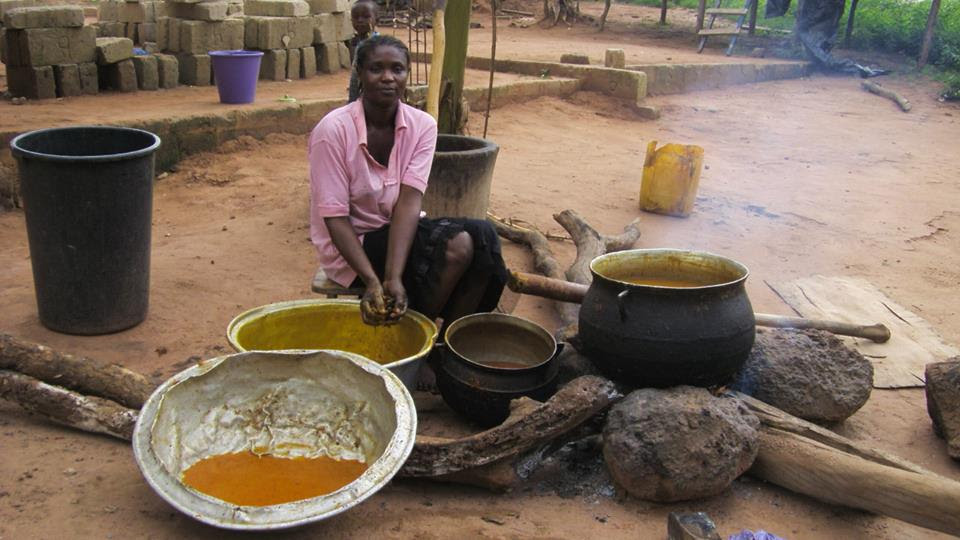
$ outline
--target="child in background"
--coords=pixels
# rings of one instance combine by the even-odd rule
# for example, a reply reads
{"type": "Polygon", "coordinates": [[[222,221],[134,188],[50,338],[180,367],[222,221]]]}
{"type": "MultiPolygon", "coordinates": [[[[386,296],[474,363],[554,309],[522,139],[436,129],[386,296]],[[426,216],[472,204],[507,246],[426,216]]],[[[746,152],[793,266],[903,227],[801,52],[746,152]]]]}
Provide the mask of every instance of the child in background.
{"type": "Polygon", "coordinates": [[[358,0],[351,9],[351,20],[355,33],[353,38],[345,42],[350,52],[351,64],[351,72],[348,90],[348,102],[353,102],[359,98],[361,90],[355,56],[356,49],[362,41],[379,34],[374,30],[377,20],[379,6],[372,0],[358,0]]]}

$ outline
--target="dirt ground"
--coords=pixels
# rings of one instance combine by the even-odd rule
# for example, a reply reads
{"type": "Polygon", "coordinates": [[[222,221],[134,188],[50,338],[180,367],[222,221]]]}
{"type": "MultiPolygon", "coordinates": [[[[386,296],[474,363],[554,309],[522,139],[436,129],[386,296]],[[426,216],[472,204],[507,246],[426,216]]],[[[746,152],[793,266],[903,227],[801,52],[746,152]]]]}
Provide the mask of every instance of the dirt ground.
{"type": "MultiPolygon", "coordinates": [[[[551,215],[573,207],[603,233],[616,233],[636,216],[642,219],[641,247],[702,248],[734,258],[749,266],[748,292],[757,311],[791,314],[765,283],[815,274],[861,276],[929,321],[947,342],[960,343],[955,290],[960,280],[960,186],[956,180],[960,108],[935,102],[936,84],[906,76],[888,78],[884,83],[902,92],[916,107],[903,115],[892,103],[861,91],[857,79],[819,77],[648,99],[663,110],[663,118],[654,122],[635,119],[621,102],[585,92],[566,100],[545,98],[492,111],[489,137],[501,145],[491,200],[493,213],[527,220],[547,232],[562,233],[551,215]],[[695,143],[705,147],[705,168],[694,214],[686,220],[642,213],[636,208],[644,153],[648,141],[695,143]]],[[[22,211],[0,213],[0,250],[6,262],[0,276],[0,330],[63,350],[119,363],[156,376],[168,376],[196,360],[230,352],[223,332],[231,318],[245,309],[280,300],[311,297],[309,285],[315,266],[308,235],[305,136],[273,135],[262,141],[243,139],[226,144],[219,152],[195,155],[158,181],[155,189],[150,317],[136,328],[108,336],[74,337],[47,331],[38,322],[22,211]]],[[[446,538],[450,537],[515,538],[662,538],[669,511],[708,511],[725,537],[743,528],[762,528],[788,538],[934,538],[942,536],[895,520],[826,505],[744,477],[723,494],[706,500],[670,505],[646,504],[587,482],[560,490],[545,481],[535,481],[513,493],[496,496],[480,489],[398,480],[355,509],[322,523],[281,534],[276,538],[446,538]]],[[[169,507],[143,481],[127,444],[64,429],[30,417],[11,404],[0,405],[0,538],[232,538],[241,536],[203,526],[169,507]]],[[[960,471],[931,430],[922,389],[875,391],[867,405],[837,430],[959,481],[960,471]]],[[[533,58],[547,50],[602,51],[608,45],[586,29],[510,29],[517,39],[503,50],[533,58]]],[[[557,322],[549,302],[524,296],[514,312],[554,329],[557,322]]],[[[627,55],[690,54],[687,48],[670,53],[653,50],[645,38],[623,34],[627,55]]],[[[523,248],[505,246],[509,266],[529,270],[530,260],[523,248]]],[[[570,243],[552,242],[561,263],[571,262],[575,251],[570,243]]],[[[80,100],[52,105],[66,111],[87,106],[80,100]]],[[[472,135],[482,132],[482,119],[476,114],[469,123],[472,135]]],[[[138,94],[144,108],[158,109],[146,95],[138,94]]],[[[8,104],[1,105],[0,122],[7,123],[8,104]]],[[[478,41],[488,39],[486,29],[472,33],[478,41]]]]}

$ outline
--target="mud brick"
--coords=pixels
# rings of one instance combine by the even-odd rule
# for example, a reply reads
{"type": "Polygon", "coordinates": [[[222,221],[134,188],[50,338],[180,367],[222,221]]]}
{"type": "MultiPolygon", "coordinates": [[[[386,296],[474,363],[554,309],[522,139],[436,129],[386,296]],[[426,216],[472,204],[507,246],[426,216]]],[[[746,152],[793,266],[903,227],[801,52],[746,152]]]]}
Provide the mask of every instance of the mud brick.
{"type": "Polygon", "coordinates": [[[158,71],[158,83],[160,88],[174,88],[178,86],[179,80],[179,70],[178,61],[175,56],[163,54],[156,55],[158,71]]]}
{"type": "Polygon", "coordinates": [[[147,41],[142,44],[142,48],[146,53],[151,54],[156,54],[161,52],[156,42],[147,41]]]}
{"type": "Polygon", "coordinates": [[[139,3],[125,2],[119,7],[118,16],[118,21],[122,22],[133,23],[155,22],[156,18],[156,10],[154,2],[145,2],[139,3]]]}
{"type": "Polygon", "coordinates": [[[172,52],[180,52],[180,26],[183,20],[171,17],[167,19],[168,36],[165,50],[172,52]]]}
{"type": "Polygon", "coordinates": [[[96,38],[96,55],[97,63],[103,65],[115,63],[129,58],[133,56],[133,41],[127,38],[115,37],[96,38]]]}
{"type": "Polygon", "coordinates": [[[256,49],[259,45],[258,39],[259,21],[253,17],[244,17],[244,47],[247,49],[256,49]]]}
{"type": "Polygon", "coordinates": [[[155,42],[159,50],[163,51],[167,50],[167,48],[169,37],[169,17],[158,17],[156,32],[157,33],[155,42]]]}
{"type": "Polygon", "coordinates": [[[339,13],[347,11],[349,4],[348,0],[306,0],[310,7],[312,14],[331,13],[339,13]]]}
{"type": "Polygon", "coordinates": [[[333,42],[337,40],[337,36],[336,21],[332,14],[321,14],[313,16],[314,24],[313,44],[321,44],[327,42],[333,42]]]}
{"type": "Polygon", "coordinates": [[[287,51],[284,49],[277,49],[275,50],[269,50],[265,51],[261,61],[259,78],[267,80],[282,80],[286,77],[287,57],[287,51]]]}
{"type": "Polygon", "coordinates": [[[612,49],[606,49],[605,54],[605,67],[609,68],[624,69],[625,67],[625,53],[623,49],[610,48],[612,49]]]}
{"type": "Polygon", "coordinates": [[[157,90],[159,86],[158,62],[156,57],[151,55],[139,55],[132,58],[134,65],[139,90],[157,90]]]}
{"type": "Polygon", "coordinates": [[[218,22],[212,22],[185,20],[180,21],[180,52],[191,54],[204,54],[216,50],[235,50],[244,48],[244,22],[239,19],[230,19],[218,22]]]}
{"type": "Polygon", "coordinates": [[[115,22],[119,20],[119,10],[122,3],[110,0],[104,0],[99,3],[98,8],[98,22],[115,22]]]}
{"type": "Polygon", "coordinates": [[[190,4],[182,3],[173,3],[168,6],[169,15],[182,19],[212,22],[226,20],[228,12],[228,4],[225,2],[203,2],[190,4]]]}
{"type": "Polygon", "coordinates": [[[302,17],[310,14],[310,7],[304,0],[245,0],[244,5],[244,11],[246,15],[255,16],[282,17],[302,17]]]}
{"type": "Polygon", "coordinates": [[[125,23],[115,22],[100,22],[98,25],[99,29],[97,37],[125,37],[125,23]]]}
{"type": "Polygon", "coordinates": [[[157,36],[157,23],[141,23],[139,26],[138,35],[140,43],[151,42],[156,42],[157,36]]]}
{"type": "Polygon", "coordinates": [[[60,64],[72,64],[93,61],[95,56],[96,29],[91,26],[77,28],[41,28],[5,31],[5,44],[7,65],[24,66],[48,66],[60,64]]]}
{"type": "Polygon", "coordinates": [[[337,45],[339,62],[341,67],[347,69],[351,69],[352,65],[350,54],[349,50],[344,43],[338,41],[337,45]]]}
{"type": "Polygon", "coordinates": [[[36,0],[0,0],[0,22],[6,12],[13,9],[25,7],[33,7],[37,5],[36,0]]]}
{"type": "Polygon", "coordinates": [[[53,66],[7,66],[7,77],[8,89],[13,97],[26,97],[30,99],[50,99],[56,97],[56,86],[53,66]]]}
{"type": "Polygon", "coordinates": [[[135,92],[137,89],[137,81],[135,68],[132,59],[127,59],[116,63],[99,66],[99,80],[100,88],[113,90],[121,92],[135,92]]]}
{"type": "Polygon", "coordinates": [[[207,86],[211,84],[211,63],[209,55],[203,54],[180,54],[178,58],[179,82],[182,84],[196,86],[207,86]]]}
{"type": "Polygon", "coordinates": [[[40,7],[29,7],[17,8],[6,11],[3,16],[3,25],[8,29],[51,28],[82,27],[84,22],[83,8],[79,6],[44,6],[40,7]]]}
{"type": "Polygon", "coordinates": [[[315,76],[317,71],[316,54],[314,47],[305,47],[300,50],[301,55],[300,74],[300,78],[307,78],[315,76]]]}
{"type": "Polygon", "coordinates": [[[349,14],[345,13],[334,13],[333,15],[335,28],[337,33],[336,41],[345,41],[353,38],[355,34],[349,14]]]}
{"type": "Polygon", "coordinates": [[[97,65],[91,61],[87,63],[78,64],[78,69],[82,93],[88,95],[94,95],[99,92],[98,69],[97,65]]]}
{"type": "Polygon", "coordinates": [[[139,43],[138,35],[138,31],[139,23],[120,23],[125,25],[125,29],[124,36],[129,39],[135,43],[139,43]]]}
{"type": "Polygon", "coordinates": [[[244,5],[242,1],[229,1],[228,4],[227,13],[228,17],[242,17],[244,14],[244,5]]]}
{"type": "Polygon", "coordinates": [[[302,48],[313,44],[313,17],[267,17],[247,16],[246,20],[248,29],[255,24],[256,46],[251,46],[249,39],[247,42],[248,48],[254,48],[262,50],[302,48]]]}
{"type": "Polygon", "coordinates": [[[287,49],[286,76],[287,79],[300,79],[301,49],[287,49]]]}
{"type": "Polygon", "coordinates": [[[66,64],[62,65],[53,66],[57,97],[72,97],[82,95],[82,88],[80,78],[79,69],[77,64],[66,64]]]}
{"type": "Polygon", "coordinates": [[[333,73],[338,71],[340,67],[338,43],[334,42],[327,42],[315,47],[317,62],[317,68],[318,72],[327,73],[333,73]]]}

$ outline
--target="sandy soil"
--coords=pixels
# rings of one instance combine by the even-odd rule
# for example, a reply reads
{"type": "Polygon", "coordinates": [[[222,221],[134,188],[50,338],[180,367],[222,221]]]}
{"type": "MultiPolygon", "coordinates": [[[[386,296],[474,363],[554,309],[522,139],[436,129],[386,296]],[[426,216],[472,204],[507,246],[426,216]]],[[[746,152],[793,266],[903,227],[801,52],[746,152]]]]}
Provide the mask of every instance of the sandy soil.
{"type": "MultiPolygon", "coordinates": [[[[820,77],[649,99],[665,113],[657,123],[634,119],[623,104],[594,94],[579,94],[568,100],[545,98],[492,111],[489,137],[502,145],[490,205],[494,213],[526,219],[546,231],[561,233],[550,214],[569,207],[579,211],[601,232],[614,233],[638,215],[643,219],[640,247],[705,248],[737,259],[752,269],[747,288],[757,311],[790,313],[764,282],[817,274],[862,276],[928,320],[949,342],[960,342],[955,292],[960,276],[960,251],[956,141],[960,109],[934,102],[935,86],[921,80],[894,78],[885,81],[915,103],[914,111],[905,115],[886,100],[864,93],[854,79],[820,77]],[[706,165],[694,215],[684,220],[642,213],[636,208],[644,150],[650,140],[701,144],[706,150],[706,165]]],[[[307,230],[307,191],[304,137],[278,134],[263,141],[244,139],[226,144],[220,152],[195,155],[158,181],[155,194],[151,311],[146,323],[115,335],[82,338],[49,332],[37,320],[22,211],[0,213],[0,249],[7,264],[0,276],[0,330],[71,352],[113,361],[156,376],[169,375],[196,360],[230,352],[223,334],[229,320],[242,310],[278,300],[307,297],[314,266],[307,230]]],[[[560,489],[541,477],[513,494],[493,495],[478,489],[398,480],[359,507],[336,518],[276,537],[409,538],[486,537],[577,538],[600,534],[605,538],[662,538],[667,512],[705,510],[727,535],[743,528],[763,528],[789,538],[927,538],[939,535],[890,519],[828,506],[746,478],[736,481],[726,493],[706,500],[659,506],[616,495],[591,483],[560,489]]],[[[0,406],[0,538],[130,538],[237,537],[199,524],[171,509],[144,484],[126,444],[72,431],[36,420],[9,403],[0,406]]],[[[960,468],[946,457],[944,446],[931,432],[922,390],[880,391],[840,431],[960,481],[960,468]]],[[[524,296],[514,312],[554,329],[557,321],[548,302],[524,296]]],[[[547,48],[565,49],[576,34],[576,48],[595,46],[577,30],[536,31],[547,48]]],[[[529,269],[529,256],[517,246],[505,246],[509,265],[529,269]]],[[[573,259],[573,245],[554,241],[553,248],[563,263],[573,259]]],[[[478,135],[483,119],[473,117],[469,130],[478,135]]],[[[624,46],[641,53],[645,45],[627,40],[624,46]]]]}

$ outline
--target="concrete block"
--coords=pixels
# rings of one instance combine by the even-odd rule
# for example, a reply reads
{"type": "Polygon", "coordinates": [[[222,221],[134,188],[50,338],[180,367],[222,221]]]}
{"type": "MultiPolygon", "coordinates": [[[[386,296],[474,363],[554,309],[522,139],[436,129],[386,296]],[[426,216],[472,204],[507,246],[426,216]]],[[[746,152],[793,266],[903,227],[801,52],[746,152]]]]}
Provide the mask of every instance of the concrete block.
{"type": "Polygon", "coordinates": [[[340,68],[339,52],[338,45],[343,45],[335,42],[327,42],[315,47],[317,58],[317,66],[318,72],[330,74],[337,72],[340,68]]]}
{"type": "Polygon", "coordinates": [[[157,90],[159,86],[159,82],[158,61],[156,57],[151,55],[141,55],[132,57],[137,79],[138,88],[141,90],[157,90]]]}
{"type": "Polygon", "coordinates": [[[255,49],[259,47],[258,34],[260,21],[252,17],[244,17],[244,47],[247,49],[255,49]]]}
{"type": "Polygon", "coordinates": [[[121,92],[135,92],[137,89],[137,79],[134,65],[132,59],[127,59],[116,63],[100,66],[100,87],[121,92]]]}
{"type": "Polygon", "coordinates": [[[139,43],[156,42],[158,29],[157,23],[148,23],[139,23],[138,35],[139,39],[139,43]]]}
{"type": "Polygon", "coordinates": [[[96,29],[91,26],[78,28],[39,28],[5,31],[5,46],[6,62],[8,66],[48,66],[60,64],[73,64],[94,61],[95,55],[96,29]]]}
{"type": "Polygon", "coordinates": [[[306,0],[310,7],[311,14],[332,13],[339,13],[348,11],[349,7],[349,3],[348,0],[306,0]]]}
{"type": "Polygon", "coordinates": [[[156,54],[158,73],[158,84],[160,88],[174,88],[178,86],[179,80],[178,60],[175,56],[163,54],[156,54]]]}
{"type": "Polygon", "coordinates": [[[99,3],[98,8],[98,21],[103,22],[115,22],[119,20],[119,12],[120,6],[124,3],[111,0],[104,0],[99,3]]]}
{"type": "Polygon", "coordinates": [[[334,13],[333,15],[335,28],[337,33],[337,41],[346,41],[353,38],[355,36],[355,32],[353,28],[351,19],[348,13],[334,13]]]}
{"type": "Polygon", "coordinates": [[[106,37],[96,39],[96,55],[97,63],[103,65],[115,63],[129,58],[133,56],[133,44],[132,40],[125,38],[106,37]]]}
{"type": "Polygon", "coordinates": [[[98,69],[97,64],[92,62],[78,64],[78,70],[82,93],[86,95],[95,95],[99,92],[98,69]]]}
{"type": "Polygon", "coordinates": [[[647,106],[637,105],[635,109],[638,115],[642,118],[649,120],[658,120],[661,116],[661,108],[654,106],[647,106]]]}
{"type": "Polygon", "coordinates": [[[125,29],[124,36],[129,39],[135,43],[139,43],[139,38],[138,29],[139,23],[129,23],[120,23],[125,25],[125,29]]]}
{"type": "Polygon", "coordinates": [[[228,6],[227,2],[215,1],[188,4],[184,3],[173,3],[168,6],[168,11],[171,16],[187,20],[195,20],[212,22],[226,20],[228,13],[228,6]]]}
{"type": "Polygon", "coordinates": [[[56,86],[53,66],[27,66],[8,66],[6,71],[8,89],[13,97],[25,97],[29,99],[50,99],[56,97],[56,86]]]}
{"type": "Polygon", "coordinates": [[[57,97],[72,97],[81,95],[83,94],[80,78],[79,69],[77,64],[66,64],[62,65],[53,66],[57,97]]]}
{"type": "Polygon", "coordinates": [[[244,22],[239,19],[228,19],[223,21],[213,22],[186,20],[180,20],[180,52],[190,54],[204,54],[216,50],[235,50],[244,48],[244,22]]]}
{"type": "Polygon", "coordinates": [[[247,25],[256,24],[256,47],[249,47],[263,50],[300,48],[307,47],[313,44],[313,17],[251,17],[246,17],[247,25]]]}
{"type": "Polygon", "coordinates": [[[352,64],[350,56],[350,52],[344,43],[338,41],[337,45],[339,62],[341,68],[348,69],[352,69],[352,64]]]}
{"type": "Polygon", "coordinates": [[[265,50],[261,62],[259,78],[269,80],[284,80],[286,76],[287,58],[287,50],[283,49],[265,50]]]}
{"type": "Polygon", "coordinates": [[[286,76],[287,79],[300,79],[301,57],[301,49],[287,49],[286,76]]]}
{"type": "Polygon", "coordinates": [[[244,5],[244,11],[246,15],[253,16],[284,17],[301,17],[310,15],[310,7],[304,0],[245,0],[244,5]]]}
{"type": "Polygon", "coordinates": [[[620,69],[625,69],[625,53],[623,49],[606,49],[605,54],[605,67],[620,69]]]}
{"type": "Polygon", "coordinates": [[[159,51],[166,51],[169,40],[169,17],[157,17],[156,38],[155,42],[159,51]]]}
{"type": "Polygon", "coordinates": [[[156,42],[147,41],[143,43],[141,47],[146,53],[151,54],[156,54],[161,52],[156,42]]]}
{"type": "Polygon", "coordinates": [[[179,82],[182,84],[194,86],[207,86],[211,84],[211,63],[209,55],[203,54],[180,54],[178,58],[179,82]]]}
{"type": "Polygon", "coordinates": [[[36,0],[0,0],[0,21],[2,21],[3,17],[7,11],[18,8],[27,7],[33,7],[37,5],[36,0]]]}
{"type": "Polygon", "coordinates": [[[98,24],[99,28],[97,37],[125,37],[126,24],[118,22],[102,22],[98,24]]]}
{"type": "Polygon", "coordinates": [[[337,35],[336,20],[332,14],[326,13],[314,16],[313,44],[317,45],[328,42],[333,42],[337,41],[337,35]]]}
{"type": "Polygon", "coordinates": [[[228,2],[227,13],[227,17],[241,17],[245,15],[244,9],[244,5],[242,1],[236,2],[232,1],[228,2]]]}
{"type": "Polygon", "coordinates": [[[180,52],[180,26],[183,20],[171,17],[167,19],[168,36],[166,47],[164,50],[172,52],[180,52]]]}
{"type": "Polygon", "coordinates": [[[3,16],[3,26],[8,29],[49,28],[83,27],[84,22],[83,8],[78,6],[44,6],[40,7],[25,7],[12,9],[5,12],[3,16]]]}
{"type": "Polygon", "coordinates": [[[123,2],[118,11],[118,22],[134,23],[155,22],[156,18],[156,10],[154,2],[145,2],[139,3],[127,2],[123,2]]]}
{"type": "Polygon", "coordinates": [[[301,55],[300,78],[307,78],[315,76],[317,71],[316,54],[314,47],[305,47],[300,50],[301,55]]]}
{"type": "Polygon", "coordinates": [[[560,62],[562,63],[569,64],[588,65],[590,64],[588,55],[570,53],[561,55],[560,62]]]}

